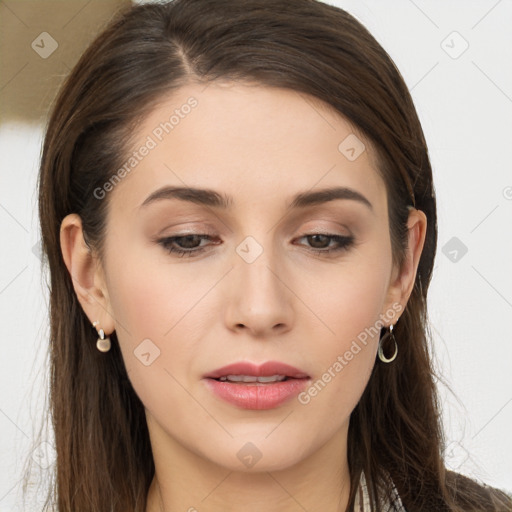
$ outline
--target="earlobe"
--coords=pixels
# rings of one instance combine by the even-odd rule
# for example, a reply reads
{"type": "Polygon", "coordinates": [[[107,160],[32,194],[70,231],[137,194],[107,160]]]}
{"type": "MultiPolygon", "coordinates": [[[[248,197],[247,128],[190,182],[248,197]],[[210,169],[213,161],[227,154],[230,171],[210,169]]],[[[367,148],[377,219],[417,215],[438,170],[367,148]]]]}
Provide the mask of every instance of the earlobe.
{"type": "Polygon", "coordinates": [[[74,289],[81,306],[91,322],[98,321],[106,333],[113,331],[114,327],[112,316],[107,312],[110,310],[108,297],[99,262],[85,242],[83,234],[81,218],[76,214],[69,214],[61,222],[60,237],[61,250],[65,264],[71,277],[74,289]]]}

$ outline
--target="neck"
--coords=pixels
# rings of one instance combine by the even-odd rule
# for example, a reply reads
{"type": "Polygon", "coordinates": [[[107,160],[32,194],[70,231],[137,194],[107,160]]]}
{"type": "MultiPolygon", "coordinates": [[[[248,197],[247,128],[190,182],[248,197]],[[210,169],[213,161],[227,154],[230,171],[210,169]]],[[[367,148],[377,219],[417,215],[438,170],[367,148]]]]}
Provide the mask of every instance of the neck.
{"type": "Polygon", "coordinates": [[[263,510],[267,512],[295,512],[302,509],[311,512],[342,512],[346,510],[350,489],[350,478],[346,451],[347,441],[347,429],[337,433],[317,451],[289,468],[277,470],[237,471],[223,467],[192,452],[160,431],[153,430],[151,437],[155,466],[155,475],[148,492],[146,512],[162,512],[179,511],[196,512],[204,510],[211,512],[233,512],[238,511],[255,512],[263,510]]]}

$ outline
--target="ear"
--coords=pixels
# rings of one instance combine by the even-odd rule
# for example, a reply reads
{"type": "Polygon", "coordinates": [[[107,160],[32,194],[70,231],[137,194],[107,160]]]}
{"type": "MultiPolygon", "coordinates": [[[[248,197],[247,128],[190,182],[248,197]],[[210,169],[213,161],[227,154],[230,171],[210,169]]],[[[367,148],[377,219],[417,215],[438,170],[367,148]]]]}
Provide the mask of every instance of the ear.
{"type": "Polygon", "coordinates": [[[60,241],[64,262],[70,274],[75,292],[80,303],[92,326],[93,322],[98,321],[97,331],[102,328],[107,336],[112,333],[115,328],[113,316],[109,313],[111,309],[102,267],[98,258],[94,256],[91,250],[84,240],[81,219],[78,214],[69,214],[62,220],[60,232],[60,241]]]}
{"type": "MultiPolygon", "coordinates": [[[[385,311],[389,311],[391,307],[396,311],[398,303],[401,307],[400,312],[404,310],[414,287],[418,267],[425,240],[427,224],[427,219],[425,214],[421,211],[410,207],[410,211],[407,225],[408,231],[408,245],[406,249],[404,261],[401,270],[395,265],[393,269],[392,277],[389,285],[385,311]]],[[[390,322],[394,324],[398,320],[398,316],[390,322]]]]}

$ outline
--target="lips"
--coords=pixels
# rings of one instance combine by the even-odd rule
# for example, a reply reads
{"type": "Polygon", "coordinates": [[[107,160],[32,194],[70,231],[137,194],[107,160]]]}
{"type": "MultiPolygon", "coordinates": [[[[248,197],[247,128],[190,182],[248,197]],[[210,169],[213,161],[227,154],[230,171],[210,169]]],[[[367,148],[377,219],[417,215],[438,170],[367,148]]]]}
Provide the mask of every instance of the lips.
{"type": "Polygon", "coordinates": [[[205,375],[204,378],[219,379],[222,377],[235,376],[268,377],[276,376],[283,376],[288,379],[292,378],[299,379],[309,378],[307,373],[287,364],[279,362],[271,361],[258,365],[248,362],[240,362],[228,365],[213,371],[205,375]]]}
{"type": "Polygon", "coordinates": [[[310,378],[305,372],[286,364],[272,361],[257,365],[246,362],[235,363],[218,369],[205,375],[203,379],[208,388],[214,395],[222,400],[240,408],[257,410],[272,409],[285,403],[302,391],[306,386],[310,378]]]}

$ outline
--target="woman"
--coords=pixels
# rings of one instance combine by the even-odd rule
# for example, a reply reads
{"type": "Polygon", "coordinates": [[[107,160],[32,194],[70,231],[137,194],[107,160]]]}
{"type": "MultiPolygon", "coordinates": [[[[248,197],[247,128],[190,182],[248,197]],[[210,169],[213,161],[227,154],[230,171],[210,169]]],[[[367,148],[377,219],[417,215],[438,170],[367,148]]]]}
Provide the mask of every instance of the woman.
{"type": "Polygon", "coordinates": [[[435,196],[425,139],[409,93],[391,59],[364,27],[343,10],[313,0],[176,0],[170,3],[142,5],[122,12],[88,48],[61,89],[47,128],[40,172],[40,214],[43,242],[51,273],[51,400],[57,458],[54,500],[58,511],[295,510],[418,511],[512,510],[512,501],[504,494],[447,471],[443,463],[443,439],[427,339],[426,297],[432,271],[437,237],[435,196]]]}

